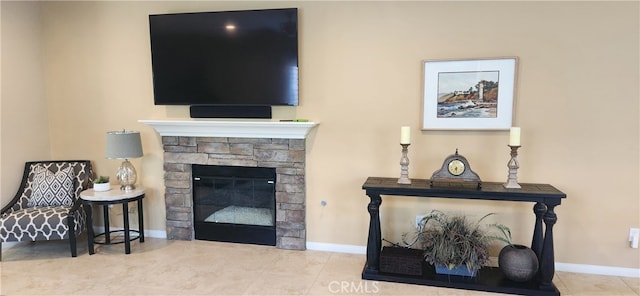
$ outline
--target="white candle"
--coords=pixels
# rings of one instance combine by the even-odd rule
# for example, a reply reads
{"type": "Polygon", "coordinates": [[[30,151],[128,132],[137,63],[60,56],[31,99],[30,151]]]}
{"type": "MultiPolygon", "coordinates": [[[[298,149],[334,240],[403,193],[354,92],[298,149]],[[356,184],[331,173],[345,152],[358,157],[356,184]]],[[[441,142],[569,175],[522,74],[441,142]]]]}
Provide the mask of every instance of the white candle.
{"type": "Polygon", "coordinates": [[[510,132],[509,145],[512,146],[520,146],[520,136],[521,132],[520,127],[512,127],[510,128],[510,132]]]}
{"type": "Polygon", "coordinates": [[[410,127],[408,126],[403,126],[402,128],[401,126],[401,131],[400,144],[410,144],[410,127]]]}

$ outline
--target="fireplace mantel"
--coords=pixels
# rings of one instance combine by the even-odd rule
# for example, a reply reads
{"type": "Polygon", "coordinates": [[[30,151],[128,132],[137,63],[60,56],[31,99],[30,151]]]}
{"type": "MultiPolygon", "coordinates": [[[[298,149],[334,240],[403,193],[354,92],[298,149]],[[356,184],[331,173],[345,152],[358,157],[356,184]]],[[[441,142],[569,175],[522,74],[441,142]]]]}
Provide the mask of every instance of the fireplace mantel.
{"type": "Polygon", "coordinates": [[[227,137],[250,138],[271,138],[294,139],[305,139],[310,131],[320,123],[313,122],[291,122],[269,121],[242,121],[190,120],[139,120],[139,122],[151,126],[162,136],[210,137],[227,137]]]}

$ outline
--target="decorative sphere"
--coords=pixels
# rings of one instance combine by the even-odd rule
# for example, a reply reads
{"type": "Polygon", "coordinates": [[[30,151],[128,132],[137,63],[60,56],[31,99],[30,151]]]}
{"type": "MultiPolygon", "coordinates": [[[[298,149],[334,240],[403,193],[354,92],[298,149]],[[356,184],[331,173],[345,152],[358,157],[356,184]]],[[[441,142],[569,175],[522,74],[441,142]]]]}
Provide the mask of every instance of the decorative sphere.
{"type": "Polygon", "coordinates": [[[531,280],[537,273],[539,265],[537,257],[533,250],[523,245],[507,245],[500,251],[498,260],[499,268],[508,279],[518,282],[525,282],[531,280]]]}

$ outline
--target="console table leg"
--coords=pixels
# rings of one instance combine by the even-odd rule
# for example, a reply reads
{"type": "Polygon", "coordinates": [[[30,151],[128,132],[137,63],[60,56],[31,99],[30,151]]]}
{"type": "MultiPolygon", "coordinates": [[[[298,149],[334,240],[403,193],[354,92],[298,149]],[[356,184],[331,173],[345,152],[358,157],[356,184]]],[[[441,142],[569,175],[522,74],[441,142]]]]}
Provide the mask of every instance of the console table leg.
{"type": "Polygon", "coordinates": [[[553,289],[553,285],[552,281],[554,276],[555,271],[553,233],[553,226],[557,221],[557,217],[554,211],[555,205],[547,205],[547,210],[544,216],[545,230],[544,240],[542,252],[542,259],[540,263],[541,277],[541,288],[553,289]]]}
{"type": "Polygon", "coordinates": [[[538,202],[532,207],[536,217],[535,220],[535,224],[531,246],[531,248],[537,256],[539,263],[541,260],[542,251],[543,245],[543,229],[542,225],[543,217],[547,210],[547,208],[542,202],[538,202]]]}
{"type": "Polygon", "coordinates": [[[379,210],[382,200],[380,195],[369,195],[371,200],[368,206],[368,211],[370,215],[370,220],[368,240],[367,247],[367,263],[366,272],[379,273],[380,254],[382,246],[381,233],[379,210]]]}

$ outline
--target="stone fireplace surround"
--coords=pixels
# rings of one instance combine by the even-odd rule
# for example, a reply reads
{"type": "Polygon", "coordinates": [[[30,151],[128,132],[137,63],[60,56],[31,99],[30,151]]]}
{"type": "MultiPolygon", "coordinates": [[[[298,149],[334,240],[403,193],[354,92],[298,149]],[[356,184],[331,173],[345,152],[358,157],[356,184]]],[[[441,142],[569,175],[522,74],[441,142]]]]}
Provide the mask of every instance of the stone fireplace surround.
{"type": "Polygon", "coordinates": [[[305,154],[306,146],[305,139],[308,133],[318,123],[308,122],[287,122],[207,121],[140,120],[140,122],[154,127],[161,136],[164,153],[166,224],[167,239],[190,240],[194,239],[191,164],[244,166],[249,167],[269,167],[276,168],[276,248],[302,250],[306,249],[306,229],[305,154]]]}

